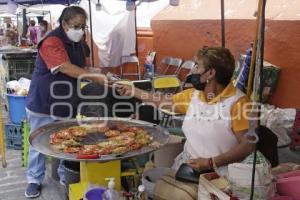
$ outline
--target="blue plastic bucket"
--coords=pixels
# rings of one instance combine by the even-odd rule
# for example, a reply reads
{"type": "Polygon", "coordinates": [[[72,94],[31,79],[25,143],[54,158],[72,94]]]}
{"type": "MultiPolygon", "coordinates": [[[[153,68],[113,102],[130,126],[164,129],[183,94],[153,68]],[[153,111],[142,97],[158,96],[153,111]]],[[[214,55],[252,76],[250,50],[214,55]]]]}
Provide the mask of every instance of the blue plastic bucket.
{"type": "Polygon", "coordinates": [[[9,94],[7,94],[8,103],[9,109],[10,118],[12,123],[19,124],[21,124],[22,120],[26,118],[26,109],[25,111],[26,96],[21,96],[9,94]]]}
{"type": "Polygon", "coordinates": [[[94,188],[90,190],[85,194],[85,196],[87,200],[102,200],[103,198],[102,199],[103,194],[105,191],[105,189],[101,188],[94,188]]]}

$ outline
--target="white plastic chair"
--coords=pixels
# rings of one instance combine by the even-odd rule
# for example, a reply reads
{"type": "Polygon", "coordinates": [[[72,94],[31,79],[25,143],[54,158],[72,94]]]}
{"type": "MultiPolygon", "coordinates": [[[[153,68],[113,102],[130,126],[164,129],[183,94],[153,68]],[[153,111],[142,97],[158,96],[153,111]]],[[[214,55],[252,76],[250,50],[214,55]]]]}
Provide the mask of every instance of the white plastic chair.
{"type": "Polygon", "coordinates": [[[120,69],[121,69],[121,73],[120,75],[123,80],[124,76],[137,76],[138,80],[142,79],[141,78],[141,75],[140,70],[138,57],[136,55],[132,55],[130,56],[122,56],[121,58],[121,62],[120,60],[121,64],[120,69]],[[135,65],[136,67],[136,72],[125,73],[123,72],[123,68],[126,63],[130,63],[135,65]]]}
{"type": "Polygon", "coordinates": [[[195,61],[191,60],[185,60],[176,73],[176,74],[180,74],[181,71],[185,69],[186,70],[188,71],[188,75],[189,74],[196,64],[195,61]]]}
{"type": "Polygon", "coordinates": [[[180,58],[168,57],[164,57],[161,61],[159,65],[159,68],[161,71],[157,74],[162,75],[166,75],[170,67],[174,67],[176,68],[175,71],[175,75],[176,73],[179,69],[182,63],[182,59],[180,58]],[[163,65],[165,67],[162,69],[163,65]]]}

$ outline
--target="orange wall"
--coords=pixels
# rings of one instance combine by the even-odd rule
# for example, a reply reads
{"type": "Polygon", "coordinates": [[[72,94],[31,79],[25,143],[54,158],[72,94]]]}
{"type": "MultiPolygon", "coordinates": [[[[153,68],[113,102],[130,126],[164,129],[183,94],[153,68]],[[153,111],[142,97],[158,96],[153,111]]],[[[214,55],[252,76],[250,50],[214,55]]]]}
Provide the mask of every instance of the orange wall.
{"type": "MultiPolygon", "coordinates": [[[[204,45],[212,45],[216,46],[221,44],[220,35],[220,22],[217,20],[188,20],[184,21],[152,20],[151,26],[153,30],[147,29],[138,29],[138,54],[140,62],[140,66],[143,75],[144,69],[143,65],[146,53],[150,50],[156,51],[156,63],[159,63],[162,57],[167,56],[181,57],[183,59],[192,59],[196,51],[204,45]]],[[[278,66],[282,69],[277,86],[269,103],[284,108],[291,107],[300,108],[300,58],[299,54],[300,50],[300,21],[279,21],[267,20],[266,26],[265,59],[266,60],[278,66]]],[[[255,20],[226,20],[226,45],[232,52],[236,58],[248,48],[254,37],[255,25],[255,20]]],[[[110,71],[115,73],[119,73],[118,68],[105,68],[104,71],[110,71]]],[[[95,63],[99,64],[99,59],[95,49],[95,63]]],[[[124,70],[128,71],[130,66],[124,70]]]]}
{"type": "MultiPolygon", "coordinates": [[[[299,54],[300,50],[300,21],[276,21],[268,20],[266,24],[265,61],[266,60],[281,67],[282,71],[275,91],[270,101],[270,103],[280,107],[291,107],[300,108],[300,58],[299,54]]],[[[184,59],[192,59],[197,50],[204,45],[208,46],[221,44],[220,38],[220,22],[217,20],[184,20],[180,21],[170,20],[152,20],[151,25],[153,33],[153,45],[154,49],[157,53],[157,61],[160,61],[162,57],[169,56],[180,57],[184,59]]],[[[254,37],[255,25],[255,20],[226,20],[226,47],[230,49],[236,58],[248,48],[254,37]]]]}

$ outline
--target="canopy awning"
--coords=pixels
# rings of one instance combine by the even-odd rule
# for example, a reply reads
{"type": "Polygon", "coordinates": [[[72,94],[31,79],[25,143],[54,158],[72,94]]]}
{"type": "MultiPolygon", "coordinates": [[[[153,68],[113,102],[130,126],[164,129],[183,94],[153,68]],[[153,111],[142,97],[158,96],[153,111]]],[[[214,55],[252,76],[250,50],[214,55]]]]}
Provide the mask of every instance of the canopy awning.
{"type": "MultiPolygon", "coordinates": [[[[25,4],[29,5],[42,4],[67,4],[65,5],[69,4],[78,3],[81,1],[79,0],[14,0],[12,1],[18,4],[25,4]]],[[[8,1],[6,0],[0,0],[0,4],[7,4],[8,1]]]]}
{"type": "Polygon", "coordinates": [[[1,14],[0,15],[0,19],[1,17],[6,18],[7,17],[8,18],[12,18],[16,17],[16,15],[9,13],[3,13],[1,14]]]}

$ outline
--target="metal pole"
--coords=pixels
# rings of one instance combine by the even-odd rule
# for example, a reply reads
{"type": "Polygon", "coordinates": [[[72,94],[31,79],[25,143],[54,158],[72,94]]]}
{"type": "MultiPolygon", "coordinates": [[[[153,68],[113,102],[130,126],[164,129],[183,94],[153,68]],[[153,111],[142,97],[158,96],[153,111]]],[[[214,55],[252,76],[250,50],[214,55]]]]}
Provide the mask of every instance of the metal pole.
{"type": "MultiPolygon", "coordinates": [[[[263,90],[263,69],[264,53],[264,49],[265,29],[265,11],[266,1],[268,0],[262,0],[262,6],[260,10],[261,11],[260,15],[261,17],[260,21],[259,38],[259,47],[258,51],[259,55],[258,59],[259,59],[257,63],[259,64],[259,97],[258,102],[260,103],[258,109],[258,123],[257,121],[258,128],[255,130],[257,130],[257,134],[258,136],[261,135],[260,121],[261,109],[262,98],[263,90]]],[[[253,200],[254,196],[255,178],[256,163],[257,157],[257,145],[256,145],[254,153],[253,166],[252,171],[251,190],[250,196],[250,200],[253,200]]]]}
{"type": "Polygon", "coordinates": [[[138,41],[137,26],[137,17],[136,12],[137,6],[135,0],[134,3],[135,4],[134,11],[134,22],[135,30],[136,42],[135,47],[136,55],[138,58],[138,41]]]}
{"type": "Polygon", "coordinates": [[[94,47],[93,42],[93,34],[92,21],[92,17],[91,4],[91,0],[89,0],[89,9],[90,25],[90,35],[91,51],[92,67],[94,67],[94,50],[93,45],[94,47]]]}
{"type": "Polygon", "coordinates": [[[27,27],[28,29],[27,22],[26,13],[26,9],[23,9],[22,15],[23,17],[23,28],[22,37],[25,38],[26,38],[27,32],[27,27]]]}
{"type": "Polygon", "coordinates": [[[18,42],[19,46],[21,44],[21,40],[19,32],[19,17],[17,12],[16,16],[17,24],[17,28],[18,42]]]}
{"type": "Polygon", "coordinates": [[[247,86],[247,97],[250,98],[252,90],[253,79],[254,75],[254,71],[256,59],[257,46],[257,42],[259,33],[260,20],[262,12],[262,0],[259,0],[258,7],[256,22],[256,28],[253,45],[252,51],[251,62],[249,72],[249,74],[247,86]]]}
{"type": "Polygon", "coordinates": [[[221,35],[222,39],[221,37],[222,41],[221,41],[222,43],[222,47],[225,47],[225,24],[224,9],[224,0],[221,0],[221,35]]]}

